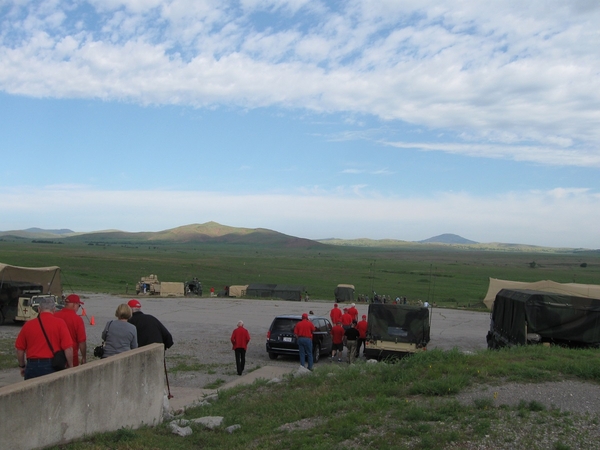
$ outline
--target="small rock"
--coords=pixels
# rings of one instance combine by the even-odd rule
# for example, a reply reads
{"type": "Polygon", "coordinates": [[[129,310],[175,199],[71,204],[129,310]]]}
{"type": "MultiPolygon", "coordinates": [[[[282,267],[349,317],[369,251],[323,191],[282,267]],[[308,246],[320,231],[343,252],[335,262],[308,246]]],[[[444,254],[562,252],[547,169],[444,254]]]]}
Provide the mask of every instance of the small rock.
{"type": "Polygon", "coordinates": [[[276,378],[273,378],[266,383],[268,384],[273,384],[280,383],[282,380],[280,378],[274,377],[276,378]]]}
{"type": "Polygon", "coordinates": [[[187,426],[183,427],[178,426],[174,421],[169,424],[172,433],[183,437],[191,435],[193,432],[191,428],[192,427],[187,426]]]}
{"type": "Polygon", "coordinates": [[[203,425],[208,428],[211,429],[221,426],[222,423],[224,418],[221,416],[206,416],[201,418],[193,419],[192,422],[194,423],[203,425]]]}
{"type": "Polygon", "coordinates": [[[311,371],[304,367],[300,366],[297,370],[293,372],[293,376],[295,377],[308,375],[312,373],[311,371]]]}
{"type": "Polygon", "coordinates": [[[379,362],[375,359],[370,359],[366,361],[368,362],[366,363],[371,363],[371,364],[375,363],[375,364],[379,362]]]}
{"type": "Polygon", "coordinates": [[[226,428],[226,431],[231,434],[235,431],[239,429],[241,429],[241,425],[237,424],[235,424],[226,428]]]}

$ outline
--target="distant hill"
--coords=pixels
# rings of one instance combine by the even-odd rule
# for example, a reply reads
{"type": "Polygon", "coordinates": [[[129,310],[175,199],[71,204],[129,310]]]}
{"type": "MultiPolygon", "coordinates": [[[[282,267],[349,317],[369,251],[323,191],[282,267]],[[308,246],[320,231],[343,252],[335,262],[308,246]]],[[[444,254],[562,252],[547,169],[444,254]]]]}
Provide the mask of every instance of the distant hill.
{"type": "Polygon", "coordinates": [[[315,247],[323,244],[308,239],[298,238],[274,231],[260,228],[255,229],[230,227],[214,222],[208,222],[203,224],[194,224],[178,227],[157,232],[137,232],[109,231],[88,233],[67,237],[64,241],[77,242],[129,243],[155,242],[176,243],[210,243],[243,244],[291,247],[315,247]]]}
{"type": "Polygon", "coordinates": [[[432,237],[425,240],[417,241],[420,243],[429,243],[450,244],[478,244],[478,242],[469,240],[458,235],[454,234],[443,234],[436,236],[432,237]]]}

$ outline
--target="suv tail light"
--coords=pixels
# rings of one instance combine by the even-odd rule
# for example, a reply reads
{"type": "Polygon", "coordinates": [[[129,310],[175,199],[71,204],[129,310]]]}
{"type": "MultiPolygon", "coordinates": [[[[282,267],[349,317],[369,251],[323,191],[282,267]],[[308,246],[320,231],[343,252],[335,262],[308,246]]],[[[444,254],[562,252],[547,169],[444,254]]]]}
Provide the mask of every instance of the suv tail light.
{"type": "Polygon", "coordinates": [[[269,330],[267,333],[267,340],[271,339],[270,338],[271,331],[269,330]]]}

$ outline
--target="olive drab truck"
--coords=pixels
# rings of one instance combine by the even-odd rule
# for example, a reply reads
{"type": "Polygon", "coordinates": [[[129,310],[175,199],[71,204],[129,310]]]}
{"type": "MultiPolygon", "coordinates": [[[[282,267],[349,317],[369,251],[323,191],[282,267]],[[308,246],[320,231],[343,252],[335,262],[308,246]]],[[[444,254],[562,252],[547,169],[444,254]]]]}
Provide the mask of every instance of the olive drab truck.
{"type": "Polygon", "coordinates": [[[600,347],[600,299],[591,298],[525,289],[501,289],[496,295],[492,308],[490,324],[490,329],[487,335],[488,348],[493,349],[518,345],[536,344],[551,345],[560,345],[570,347],[600,347]]]}
{"type": "Polygon", "coordinates": [[[60,268],[54,266],[50,267],[30,268],[0,264],[0,321],[5,322],[9,321],[24,322],[36,318],[38,314],[38,307],[40,298],[51,296],[54,300],[58,309],[62,308],[62,289],[60,273],[60,268]]]}
{"type": "Polygon", "coordinates": [[[382,304],[374,303],[369,305],[368,314],[368,326],[364,354],[369,359],[382,359],[390,357],[400,357],[421,351],[425,351],[430,340],[430,328],[431,322],[430,309],[426,307],[400,304],[382,304]]]}
{"type": "Polygon", "coordinates": [[[350,302],[350,303],[354,301],[354,295],[355,289],[354,285],[346,284],[338,284],[334,291],[334,295],[336,303],[350,302]]]}

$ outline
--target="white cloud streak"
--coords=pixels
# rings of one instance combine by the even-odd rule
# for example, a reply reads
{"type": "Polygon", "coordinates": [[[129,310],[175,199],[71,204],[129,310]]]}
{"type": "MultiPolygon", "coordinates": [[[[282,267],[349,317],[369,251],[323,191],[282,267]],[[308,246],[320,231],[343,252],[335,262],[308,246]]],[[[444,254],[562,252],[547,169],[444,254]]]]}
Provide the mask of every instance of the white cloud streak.
{"type": "Polygon", "coordinates": [[[370,237],[377,239],[387,238],[414,241],[449,232],[480,242],[502,242],[565,247],[597,248],[600,241],[600,195],[579,188],[559,188],[548,191],[512,192],[491,197],[479,197],[463,193],[441,193],[432,197],[379,198],[360,194],[361,186],[353,186],[354,194],[316,193],[230,195],[217,192],[169,191],[101,191],[82,186],[55,186],[44,188],[0,189],[0,195],[3,200],[3,230],[28,228],[34,226],[45,228],[70,228],[76,231],[93,231],[116,228],[126,231],[157,231],[193,223],[201,223],[213,220],[231,226],[268,228],[291,235],[314,239],[331,237],[348,238],[370,237]],[[139,204],[160,205],[160,214],[156,214],[156,208],[140,209],[139,204]],[[36,211],[37,223],[31,224],[31,210],[36,211]],[[201,212],[196,208],[189,208],[191,204],[202,205],[201,212]],[[27,222],[20,222],[18,218],[24,215],[27,222]]]}
{"type": "Polygon", "coordinates": [[[498,2],[442,1],[354,1],[338,3],[339,9],[326,2],[299,0],[245,0],[239,3],[213,0],[97,0],[84,2],[54,0],[39,3],[10,1],[2,3],[4,13],[0,21],[0,89],[6,93],[40,97],[122,100],[144,104],[167,104],[200,106],[231,105],[247,108],[270,106],[305,109],[322,113],[337,112],[373,115],[388,121],[402,121],[418,126],[447,130],[465,139],[464,144],[419,145],[414,148],[555,165],[598,166],[600,134],[600,7],[593,1],[498,2]]]}

